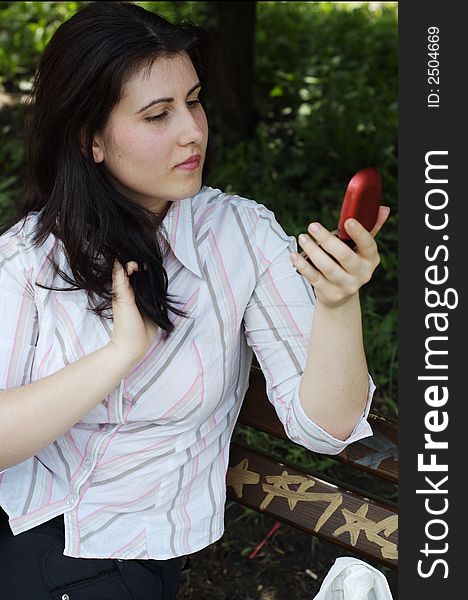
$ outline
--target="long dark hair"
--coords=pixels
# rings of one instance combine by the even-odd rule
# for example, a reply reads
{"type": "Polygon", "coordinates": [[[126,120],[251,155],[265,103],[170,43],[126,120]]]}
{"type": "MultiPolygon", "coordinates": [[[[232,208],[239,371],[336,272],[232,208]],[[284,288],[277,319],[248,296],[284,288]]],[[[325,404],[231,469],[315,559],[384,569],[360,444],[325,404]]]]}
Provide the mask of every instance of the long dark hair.
{"type": "MultiPolygon", "coordinates": [[[[92,148],[94,133],[105,128],[111,110],[119,101],[126,80],[142,68],[150,68],[154,60],[187,53],[191,60],[203,86],[207,71],[206,34],[202,28],[189,22],[174,25],[162,17],[129,2],[92,2],[82,6],[75,15],[58,27],[41,57],[27,104],[25,127],[27,158],[24,191],[16,213],[0,231],[1,234],[32,211],[41,211],[33,243],[39,245],[52,233],[62,242],[73,277],[64,273],[53,258],[53,268],[72,288],[52,288],[35,282],[46,289],[63,290],[84,289],[90,299],[96,295],[102,301],[89,309],[102,316],[111,306],[112,298],[111,287],[112,269],[115,257],[123,264],[131,260],[138,262],[140,270],[131,276],[137,306],[141,313],[164,330],[166,338],[174,327],[168,316],[168,310],[185,317],[184,312],[169,304],[167,275],[162,263],[163,255],[155,234],[163,218],[132,201],[114,188],[107,178],[102,165],[94,162],[92,148]]],[[[205,185],[209,167],[209,149],[201,181],[205,185]]]]}

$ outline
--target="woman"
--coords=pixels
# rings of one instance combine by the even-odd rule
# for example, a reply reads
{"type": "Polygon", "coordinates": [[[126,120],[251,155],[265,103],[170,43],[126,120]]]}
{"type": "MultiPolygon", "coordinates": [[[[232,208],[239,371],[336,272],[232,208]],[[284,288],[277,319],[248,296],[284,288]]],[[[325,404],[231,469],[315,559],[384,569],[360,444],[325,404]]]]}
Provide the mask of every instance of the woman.
{"type": "Polygon", "coordinates": [[[373,237],[389,215],[383,207],[372,235],[351,219],[345,226],[357,247],[355,253],[318,223],[298,239],[314,265],[298,255],[295,239],[286,235],[270,210],[252,200],[228,195],[205,185],[208,126],[200,95],[204,80],[202,32],[194,26],[176,26],[134,4],[91,2],[58,28],[41,58],[28,119],[28,170],[23,205],[0,237],[0,307],[6,318],[0,326],[0,504],[10,519],[0,536],[2,591],[7,598],[174,599],[184,558],[222,537],[229,442],[246,391],[253,351],[265,375],[268,395],[292,440],[318,452],[337,454],[349,443],[372,434],[366,419],[374,387],[366,371],[358,292],[380,262],[373,237]]]}

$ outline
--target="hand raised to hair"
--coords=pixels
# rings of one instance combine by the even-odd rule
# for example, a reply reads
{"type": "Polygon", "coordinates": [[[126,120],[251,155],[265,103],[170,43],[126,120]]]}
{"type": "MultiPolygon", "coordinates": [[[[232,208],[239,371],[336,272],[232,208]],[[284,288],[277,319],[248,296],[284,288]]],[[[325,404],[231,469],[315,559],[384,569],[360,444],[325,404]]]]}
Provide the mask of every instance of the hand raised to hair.
{"type": "Polygon", "coordinates": [[[113,315],[113,329],[110,344],[121,352],[123,356],[127,357],[132,367],[140,362],[152,344],[156,336],[159,327],[143,318],[135,302],[134,291],[130,283],[129,278],[132,273],[139,270],[138,265],[135,261],[128,262],[125,269],[116,258],[112,274],[112,291],[115,296],[112,303],[113,315]]]}

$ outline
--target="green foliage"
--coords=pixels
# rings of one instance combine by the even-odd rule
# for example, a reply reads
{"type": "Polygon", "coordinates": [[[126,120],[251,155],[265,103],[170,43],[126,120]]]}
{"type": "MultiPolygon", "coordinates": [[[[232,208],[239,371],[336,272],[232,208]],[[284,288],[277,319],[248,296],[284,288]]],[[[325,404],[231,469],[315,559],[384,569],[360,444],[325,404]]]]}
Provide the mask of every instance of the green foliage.
{"type": "Polygon", "coordinates": [[[21,192],[22,175],[24,170],[25,156],[25,152],[24,145],[15,125],[20,120],[21,108],[17,106],[13,105],[4,107],[0,112],[0,133],[1,137],[0,152],[1,178],[0,179],[0,223],[7,219],[15,203],[21,192]]]}
{"type": "Polygon", "coordinates": [[[226,149],[226,156],[237,158],[244,155],[246,159],[234,179],[232,161],[223,161],[229,171],[219,168],[219,180],[227,175],[232,186],[240,190],[249,189],[279,206],[286,203],[285,193],[289,204],[304,203],[308,212],[332,201],[337,202],[350,175],[363,166],[376,163],[383,175],[389,203],[395,202],[397,114],[397,59],[396,50],[397,36],[395,7],[387,6],[379,11],[371,11],[367,5],[354,8],[327,3],[274,3],[262,2],[258,4],[256,51],[256,111],[260,119],[255,138],[241,142],[238,148],[226,149]]]}
{"type": "Polygon", "coordinates": [[[134,2],[148,10],[162,15],[171,22],[175,23],[186,20],[201,24],[206,24],[205,15],[205,2],[184,2],[175,1],[171,2],[134,2]]]}
{"type": "Polygon", "coordinates": [[[83,2],[2,2],[0,6],[0,21],[2,25],[0,32],[0,84],[13,79],[21,89],[21,83],[27,90],[29,81],[36,67],[38,56],[43,50],[55,30],[63,21],[72,16],[83,2]]]}
{"type": "Polygon", "coordinates": [[[39,57],[56,28],[76,11],[83,2],[1,2],[0,7],[0,130],[2,142],[0,146],[0,161],[2,177],[0,181],[0,222],[6,220],[10,214],[16,201],[21,193],[25,159],[25,152],[22,131],[22,108],[21,101],[30,90],[39,57]],[[3,94],[2,89],[12,93],[13,102],[5,102],[7,96],[3,94]]]}

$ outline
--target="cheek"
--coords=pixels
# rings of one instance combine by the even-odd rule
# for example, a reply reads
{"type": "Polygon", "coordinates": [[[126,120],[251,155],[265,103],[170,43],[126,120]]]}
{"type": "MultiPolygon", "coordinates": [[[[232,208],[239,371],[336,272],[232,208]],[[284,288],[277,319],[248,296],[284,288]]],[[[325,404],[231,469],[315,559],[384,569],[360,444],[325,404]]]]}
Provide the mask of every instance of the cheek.
{"type": "Polygon", "coordinates": [[[208,124],[206,114],[204,110],[202,110],[200,115],[198,119],[198,125],[202,130],[204,132],[205,138],[205,140],[208,136],[208,124]]]}
{"type": "Polygon", "coordinates": [[[146,126],[141,128],[122,128],[117,132],[115,132],[115,147],[113,153],[115,161],[121,164],[136,164],[144,167],[145,163],[154,159],[155,154],[160,157],[167,151],[168,145],[166,136],[153,130],[150,126],[146,126]]]}

